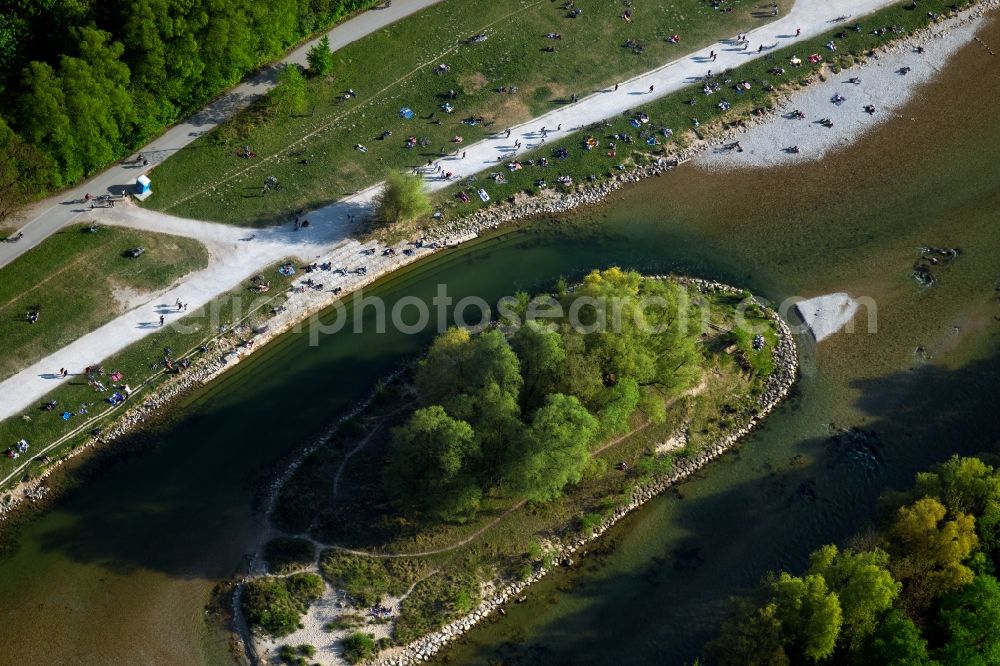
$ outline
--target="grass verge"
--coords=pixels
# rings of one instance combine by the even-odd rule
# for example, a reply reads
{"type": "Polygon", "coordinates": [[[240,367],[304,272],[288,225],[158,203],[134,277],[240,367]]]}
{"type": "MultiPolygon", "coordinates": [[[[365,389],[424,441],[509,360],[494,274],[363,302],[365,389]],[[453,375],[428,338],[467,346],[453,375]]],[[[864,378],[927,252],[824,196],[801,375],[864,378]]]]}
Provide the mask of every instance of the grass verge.
{"type": "Polygon", "coordinates": [[[167,287],[184,275],[208,266],[208,252],[202,244],[193,239],[116,227],[102,227],[93,233],[86,231],[91,225],[75,225],[62,230],[0,270],[0,337],[4,342],[0,355],[0,378],[8,377],[122,314],[141,296],[167,287]],[[145,254],[135,258],[125,257],[125,251],[136,246],[145,248],[145,254]],[[27,316],[32,310],[40,313],[35,323],[29,323],[27,316]]]}

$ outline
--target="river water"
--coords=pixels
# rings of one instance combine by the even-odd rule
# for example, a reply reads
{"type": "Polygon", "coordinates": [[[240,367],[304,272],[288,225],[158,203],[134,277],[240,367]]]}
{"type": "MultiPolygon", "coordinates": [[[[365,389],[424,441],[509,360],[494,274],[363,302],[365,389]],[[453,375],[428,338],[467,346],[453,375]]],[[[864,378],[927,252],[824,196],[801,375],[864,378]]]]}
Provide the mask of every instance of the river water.
{"type": "MultiPolygon", "coordinates": [[[[801,566],[810,549],[827,542],[842,542],[873,518],[880,492],[907,485],[915,472],[956,452],[992,451],[1000,438],[997,282],[1000,278],[1000,186],[994,161],[1000,141],[1000,116],[982,101],[1000,99],[1000,79],[976,45],[965,50],[904,112],[861,143],[817,164],[731,174],[705,173],[690,165],[620,193],[606,205],[557,220],[542,220],[425,261],[369,289],[391,303],[406,295],[429,299],[443,283],[455,299],[474,294],[492,300],[518,289],[533,290],[613,264],[645,271],[687,273],[749,287],[774,301],[841,290],[877,303],[877,331],[838,335],[818,345],[802,340],[803,374],[792,399],[734,453],[625,520],[605,538],[615,546],[610,554],[544,580],[502,620],[480,627],[439,658],[450,663],[683,663],[693,658],[717,625],[728,596],[755,583],[769,568],[801,566]],[[960,259],[938,271],[938,285],[922,288],[909,274],[920,245],[962,248],[960,259]],[[861,427],[874,433],[864,444],[828,438],[839,427],[861,427]]],[[[172,664],[227,663],[226,638],[206,622],[204,607],[216,582],[238,570],[258,525],[253,501],[284,458],[368,392],[375,381],[426,345],[431,335],[371,334],[343,331],[311,347],[305,334],[286,335],[177,409],[165,422],[71,471],[85,481],[17,532],[14,548],[0,564],[0,664],[172,664]]],[[[995,26],[980,34],[990,44],[1000,43],[995,26]]]]}

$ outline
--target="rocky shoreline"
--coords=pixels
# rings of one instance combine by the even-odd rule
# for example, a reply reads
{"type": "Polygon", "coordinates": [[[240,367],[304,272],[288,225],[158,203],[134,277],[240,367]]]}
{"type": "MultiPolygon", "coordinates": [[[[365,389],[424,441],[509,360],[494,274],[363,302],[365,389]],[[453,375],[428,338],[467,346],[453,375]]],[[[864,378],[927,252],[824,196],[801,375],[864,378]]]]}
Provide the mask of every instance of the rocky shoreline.
{"type": "MultiPolygon", "coordinates": [[[[672,473],[633,490],[630,500],[594,529],[590,536],[581,536],[565,543],[556,543],[553,559],[555,566],[572,566],[572,555],[600,537],[623,518],[677,483],[686,479],[712,461],[728,451],[741,439],[748,434],[782,402],[786,399],[798,376],[798,359],[795,342],[791,330],[778,314],[769,308],[763,308],[779,329],[779,341],[772,353],[775,361],[774,370],[761,397],[759,410],[743,424],[715,443],[690,459],[680,460],[672,473]]],[[[373,666],[407,666],[426,661],[448,644],[494,613],[501,612],[506,604],[520,597],[528,588],[551,572],[552,568],[540,567],[528,580],[504,581],[487,584],[483,600],[478,607],[465,616],[420,639],[400,648],[395,648],[367,663],[373,666]]],[[[691,278],[680,281],[697,286],[701,292],[719,292],[737,295],[744,291],[718,282],[691,278]]],[[[668,276],[650,276],[656,279],[668,279],[668,276]]]]}

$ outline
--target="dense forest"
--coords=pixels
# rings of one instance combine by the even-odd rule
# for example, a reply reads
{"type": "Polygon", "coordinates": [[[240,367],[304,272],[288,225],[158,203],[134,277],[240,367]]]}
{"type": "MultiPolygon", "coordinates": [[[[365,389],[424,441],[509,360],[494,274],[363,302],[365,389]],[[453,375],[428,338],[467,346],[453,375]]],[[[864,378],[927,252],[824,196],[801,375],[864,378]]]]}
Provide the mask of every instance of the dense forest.
{"type": "Polygon", "coordinates": [[[813,553],[804,575],[782,572],[768,576],[750,597],[738,600],[736,611],[707,652],[707,664],[726,666],[774,666],[815,663],[875,666],[984,666],[1000,664],[1000,583],[997,579],[1000,556],[1000,473],[979,459],[955,457],[931,472],[918,474],[913,490],[885,498],[885,515],[879,528],[861,535],[843,551],[830,544],[813,553]]]}
{"type": "MultiPolygon", "coordinates": [[[[508,337],[498,328],[473,336],[465,329],[453,328],[438,337],[416,371],[415,382],[420,407],[395,431],[385,477],[386,489],[402,506],[443,520],[463,520],[475,514],[482,496],[500,486],[539,501],[550,500],[581,479],[593,444],[627,431],[637,409],[655,420],[663,420],[665,401],[689,388],[700,374],[702,359],[693,335],[679,324],[683,288],[676,283],[642,277],[637,273],[613,268],[590,273],[578,288],[558,295],[560,317],[528,322],[508,337]],[[611,311],[580,303],[620,303],[621,317],[611,311]],[[576,326],[566,313],[580,313],[576,326]],[[642,308],[643,299],[654,305],[642,308]]],[[[516,313],[521,320],[528,305],[525,297],[516,313]]]]}
{"type": "Polygon", "coordinates": [[[373,0],[151,0],[141,3],[105,0],[0,0],[0,183],[0,221],[17,206],[48,191],[70,185],[113,162],[239,80],[250,71],[280,55],[287,47],[353,12],[374,5],[373,0]]]}

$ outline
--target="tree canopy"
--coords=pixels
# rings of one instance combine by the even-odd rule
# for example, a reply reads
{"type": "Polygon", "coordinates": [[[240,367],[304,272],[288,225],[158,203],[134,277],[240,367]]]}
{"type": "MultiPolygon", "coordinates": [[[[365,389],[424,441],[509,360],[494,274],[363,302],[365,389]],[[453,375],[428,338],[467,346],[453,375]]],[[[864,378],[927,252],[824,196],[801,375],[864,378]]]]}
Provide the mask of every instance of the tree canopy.
{"type": "Polygon", "coordinates": [[[812,554],[809,573],[822,576],[831,589],[838,594],[842,610],[844,638],[854,647],[860,647],[862,643],[875,629],[880,618],[892,605],[900,593],[902,585],[894,580],[888,568],[889,556],[885,551],[879,550],[864,552],[839,551],[834,545],[827,545],[812,554]]]}
{"type": "Polygon", "coordinates": [[[442,518],[459,518],[473,512],[478,505],[480,492],[471,471],[479,452],[471,426],[467,422],[450,417],[442,407],[436,405],[417,410],[406,424],[395,431],[392,444],[393,450],[386,472],[386,484],[391,493],[442,518]]]}
{"type": "Polygon", "coordinates": [[[425,216],[431,212],[431,204],[419,177],[397,172],[390,172],[386,179],[385,185],[375,197],[374,202],[374,221],[385,224],[393,224],[408,223],[425,216]]]}
{"type": "Polygon", "coordinates": [[[951,593],[943,599],[940,614],[942,626],[947,634],[947,640],[940,653],[942,662],[947,665],[980,666],[1000,664],[1000,584],[993,576],[979,575],[964,587],[951,593]]]}
{"type": "Polygon", "coordinates": [[[371,0],[311,0],[307,2],[265,2],[258,0],[149,0],[139,5],[118,0],[55,2],[47,0],[24,0],[0,14],[0,89],[6,102],[0,110],[0,141],[17,148],[15,156],[0,163],[0,215],[49,189],[67,186],[119,159],[167,125],[179,119],[307,35],[375,2],[371,0]],[[19,187],[7,186],[14,171],[19,187]]]}
{"type": "Polygon", "coordinates": [[[800,578],[784,571],[765,580],[750,599],[740,600],[732,617],[722,625],[719,637],[706,648],[711,663],[728,664],[746,663],[811,664],[818,660],[834,664],[884,666],[983,666],[1000,663],[1000,584],[992,574],[1000,554],[996,541],[998,473],[977,458],[953,458],[929,472],[918,474],[913,491],[895,494],[892,499],[903,504],[893,509],[880,536],[882,547],[864,551],[842,550],[830,544],[812,553],[807,574],[800,578]]]}
{"type": "Polygon", "coordinates": [[[783,572],[771,583],[771,592],[776,608],[776,614],[785,629],[794,654],[798,654],[812,661],[818,661],[832,655],[842,620],[842,610],[837,594],[829,589],[825,580],[821,575],[810,574],[800,578],[783,572]]]}
{"type": "Polygon", "coordinates": [[[589,448],[597,433],[598,422],[575,397],[561,394],[550,394],[546,399],[546,403],[535,412],[530,427],[525,430],[520,445],[521,449],[515,474],[515,485],[532,500],[545,501],[558,496],[566,485],[579,481],[589,456],[589,448]]]}
{"type": "Polygon", "coordinates": [[[927,605],[931,599],[949,591],[959,588],[973,580],[973,573],[963,562],[977,545],[974,517],[959,512],[951,519],[946,518],[947,510],[938,499],[927,497],[898,509],[895,521],[890,528],[891,543],[897,557],[894,561],[894,572],[899,579],[908,582],[907,591],[909,600],[918,607],[927,605]]]}
{"type": "Polygon", "coordinates": [[[324,76],[330,73],[333,67],[333,59],[328,37],[324,35],[320,40],[307,51],[307,61],[310,74],[317,76],[324,76]]]}
{"type": "MultiPolygon", "coordinates": [[[[512,329],[489,328],[476,336],[461,328],[448,329],[437,337],[415,371],[414,380],[421,409],[395,434],[386,485],[400,502],[444,518],[446,506],[458,501],[458,515],[466,515],[483,495],[494,491],[514,492],[537,502],[551,501],[582,478],[593,448],[600,438],[627,432],[640,405],[660,418],[666,400],[684,390],[700,372],[701,355],[687,331],[641,326],[636,321],[598,331],[589,325],[595,323],[598,310],[586,311],[597,298],[632,302],[645,292],[658,296],[651,318],[657,322],[674,321],[683,295],[681,286],[613,268],[589,274],[580,290],[583,308],[576,305],[571,290],[560,293],[562,315],[547,319],[548,327],[537,321],[508,322],[512,329]],[[441,446],[458,451],[448,459],[460,461],[460,473],[440,462],[441,446]],[[445,469],[455,477],[458,489],[440,480],[445,469]],[[405,501],[410,494],[420,494],[411,501],[405,501]],[[576,312],[585,322],[575,321],[576,312]],[[409,449],[423,447],[418,454],[409,449]]],[[[530,308],[527,299],[522,298],[516,315],[522,318],[530,308]]]]}

